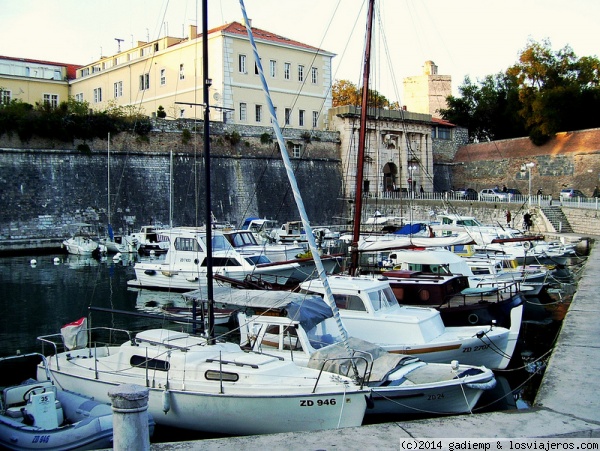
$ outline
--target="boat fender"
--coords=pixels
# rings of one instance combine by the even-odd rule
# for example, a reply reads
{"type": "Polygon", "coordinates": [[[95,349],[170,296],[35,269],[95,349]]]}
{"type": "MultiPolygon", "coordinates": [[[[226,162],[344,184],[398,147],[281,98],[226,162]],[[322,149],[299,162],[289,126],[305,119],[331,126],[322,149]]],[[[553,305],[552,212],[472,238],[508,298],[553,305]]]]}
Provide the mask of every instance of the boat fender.
{"type": "Polygon", "coordinates": [[[170,392],[165,388],[162,395],[163,405],[163,411],[165,415],[169,412],[171,405],[170,392]]]}
{"type": "Polygon", "coordinates": [[[489,381],[484,383],[468,383],[464,385],[469,388],[479,390],[489,390],[493,389],[496,385],[496,380],[497,379],[493,378],[489,381]]]}
{"type": "Polygon", "coordinates": [[[532,244],[530,241],[524,241],[523,243],[523,247],[528,250],[529,249],[531,248],[532,244]]]}

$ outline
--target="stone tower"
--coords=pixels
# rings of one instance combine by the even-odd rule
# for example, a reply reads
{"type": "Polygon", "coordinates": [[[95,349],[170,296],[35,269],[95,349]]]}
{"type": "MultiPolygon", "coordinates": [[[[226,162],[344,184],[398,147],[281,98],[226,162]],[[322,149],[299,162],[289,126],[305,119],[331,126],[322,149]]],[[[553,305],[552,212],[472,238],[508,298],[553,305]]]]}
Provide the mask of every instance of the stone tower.
{"type": "Polygon", "coordinates": [[[451,95],[451,75],[438,75],[438,68],[433,61],[426,61],[423,67],[423,74],[418,76],[406,77],[403,82],[404,88],[404,104],[409,111],[419,113],[430,114],[435,118],[441,118],[438,110],[447,108],[446,97],[451,95]]]}

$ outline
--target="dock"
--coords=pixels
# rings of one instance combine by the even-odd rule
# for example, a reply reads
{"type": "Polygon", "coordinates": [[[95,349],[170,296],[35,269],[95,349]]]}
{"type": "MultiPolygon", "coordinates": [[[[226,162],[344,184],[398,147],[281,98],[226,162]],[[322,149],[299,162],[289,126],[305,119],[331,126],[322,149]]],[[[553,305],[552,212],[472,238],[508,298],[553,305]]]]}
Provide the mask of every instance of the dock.
{"type": "Polygon", "coordinates": [[[531,409],[502,411],[379,424],[344,429],[213,439],[199,441],[151,444],[151,450],[192,450],[201,449],[206,451],[243,450],[303,450],[400,449],[400,440],[405,439],[434,438],[529,438],[544,439],[591,438],[600,439],[600,345],[600,302],[598,294],[600,290],[600,248],[591,250],[575,295],[563,321],[561,330],[533,405],[531,409]]]}

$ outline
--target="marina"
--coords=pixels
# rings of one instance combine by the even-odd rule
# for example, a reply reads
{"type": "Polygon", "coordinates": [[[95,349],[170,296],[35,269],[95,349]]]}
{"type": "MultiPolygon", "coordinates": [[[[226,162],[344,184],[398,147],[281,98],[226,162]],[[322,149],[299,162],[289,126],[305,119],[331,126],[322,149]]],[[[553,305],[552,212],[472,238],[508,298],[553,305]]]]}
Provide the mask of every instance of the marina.
{"type": "MultiPolygon", "coordinates": [[[[28,255],[0,258],[0,276],[5,294],[2,298],[0,337],[2,341],[2,355],[35,352],[42,350],[36,337],[56,333],[64,324],[88,315],[90,307],[95,307],[132,312],[146,312],[166,297],[166,303],[175,303],[180,294],[136,289],[127,286],[127,281],[134,278],[133,266],[136,261],[151,259],[137,255],[123,255],[120,259],[106,258],[98,260],[90,257],[72,255],[62,254],[28,255]]],[[[549,351],[568,305],[568,296],[563,304],[545,300],[548,304],[544,306],[536,298],[527,300],[536,308],[526,313],[519,340],[518,348],[520,359],[512,363],[506,371],[495,371],[496,377],[501,382],[495,394],[483,396],[478,404],[472,410],[478,418],[485,411],[505,409],[525,411],[531,410],[549,351]]],[[[111,327],[139,331],[165,326],[171,321],[167,318],[155,319],[105,312],[93,312],[92,320],[97,324],[107,324],[111,327]]],[[[214,434],[202,434],[162,428],[157,425],[152,443],[215,438],[214,434]]],[[[380,423],[381,419],[369,419],[362,424],[380,423]]],[[[573,267],[576,277],[581,268],[579,264],[573,267]]],[[[415,413],[414,418],[428,416],[421,413],[415,413]]],[[[180,331],[187,326],[178,325],[180,331]]],[[[227,331],[220,326],[219,331],[227,331]]]]}

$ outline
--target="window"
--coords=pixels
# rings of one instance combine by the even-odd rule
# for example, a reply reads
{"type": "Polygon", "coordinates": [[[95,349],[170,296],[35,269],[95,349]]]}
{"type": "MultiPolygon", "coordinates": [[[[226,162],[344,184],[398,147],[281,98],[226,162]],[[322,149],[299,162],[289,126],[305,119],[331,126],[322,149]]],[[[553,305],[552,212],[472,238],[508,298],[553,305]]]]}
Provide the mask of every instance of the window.
{"type": "Polygon", "coordinates": [[[151,52],[151,48],[152,47],[148,46],[143,48],[140,50],[140,56],[146,56],[150,54],[151,52]]]}
{"type": "Polygon", "coordinates": [[[102,102],[102,88],[95,88],[93,92],[94,98],[94,103],[98,103],[102,102]]]}
{"type": "Polygon", "coordinates": [[[299,127],[303,127],[304,125],[305,111],[303,110],[299,110],[299,115],[298,119],[299,119],[298,125],[299,127]]]}
{"type": "MultiPolygon", "coordinates": [[[[85,68],[81,70],[81,75],[82,77],[90,75],[89,74],[89,67],[87,68],[85,68]]],[[[29,69],[28,67],[27,70],[29,69]]]]}
{"type": "Polygon", "coordinates": [[[259,123],[262,121],[262,105],[255,105],[255,120],[258,124],[259,123]]]}
{"type": "Polygon", "coordinates": [[[11,101],[11,91],[5,90],[0,90],[0,104],[9,104],[11,101]]]}
{"type": "Polygon", "coordinates": [[[240,73],[246,74],[246,55],[244,55],[240,54],[238,64],[239,62],[239,67],[238,69],[240,73]]]}
{"type": "Polygon", "coordinates": [[[180,109],[180,110],[179,114],[180,113],[179,117],[182,118],[184,118],[185,113],[185,109],[180,109]]]}
{"type": "Polygon", "coordinates": [[[239,120],[242,121],[246,121],[247,119],[247,107],[246,103],[240,103],[239,108],[239,120]]]}
{"type": "MultiPolygon", "coordinates": [[[[277,107],[273,107],[274,113],[275,118],[277,118],[277,107]]],[[[270,122],[272,125],[273,121],[273,117],[270,118],[270,122]]]]}
{"type": "Polygon", "coordinates": [[[317,84],[318,80],[318,72],[317,68],[313,67],[311,69],[311,83],[313,84],[317,84]]]}
{"type": "Polygon", "coordinates": [[[286,108],[285,111],[285,125],[290,125],[291,114],[292,110],[290,108],[286,108]]]}
{"type": "Polygon", "coordinates": [[[78,93],[76,94],[75,95],[75,100],[78,102],[83,102],[84,100],[83,93],[78,93]]]}
{"type": "Polygon", "coordinates": [[[437,138],[439,139],[450,140],[451,138],[451,130],[448,128],[442,127],[438,127],[437,130],[437,138]]]}
{"type": "Polygon", "coordinates": [[[277,77],[276,76],[276,61],[274,60],[270,60],[270,76],[273,78],[277,77]]]}
{"type": "Polygon", "coordinates": [[[97,73],[101,71],[100,66],[101,65],[94,65],[92,68],[92,73],[97,73]]]}
{"type": "Polygon", "coordinates": [[[290,79],[291,63],[284,63],[284,79],[288,80],[290,79]]]}
{"type": "Polygon", "coordinates": [[[161,69],[160,72],[160,84],[161,86],[165,86],[166,84],[166,69],[161,69]]]}
{"type": "Polygon", "coordinates": [[[179,78],[180,80],[184,80],[185,78],[184,68],[184,64],[180,64],[179,69],[179,78]]]}
{"type": "Polygon", "coordinates": [[[254,68],[254,73],[255,75],[259,75],[259,70],[258,65],[259,64],[255,63],[254,68]]]}
{"type": "Polygon", "coordinates": [[[122,97],[123,93],[123,82],[121,81],[114,83],[114,96],[115,98],[122,97]]]}
{"type": "Polygon", "coordinates": [[[299,82],[303,82],[304,80],[304,66],[302,65],[298,65],[298,80],[299,82]]]}
{"type": "Polygon", "coordinates": [[[318,126],[318,121],[319,115],[318,111],[313,111],[312,114],[312,127],[315,128],[318,126]]]}
{"type": "Polygon", "coordinates": [[[140,91],[148,90],[150,86],[149,79],[149,73],[147,73],[139,76],[139,85],[140,91]]]}
{"type": "Polygon", "coordinates": [[[179,251],[201,252],[202,250],[196,238],[176,237],[174,244],[174,248],[179,251]]]}
{"type": "Polygon", "coordinates": [[[301,145],[299,144],[293,144],[292,147],[292,157],[295,158],[300,158],[301,156],[301,145]]]}

